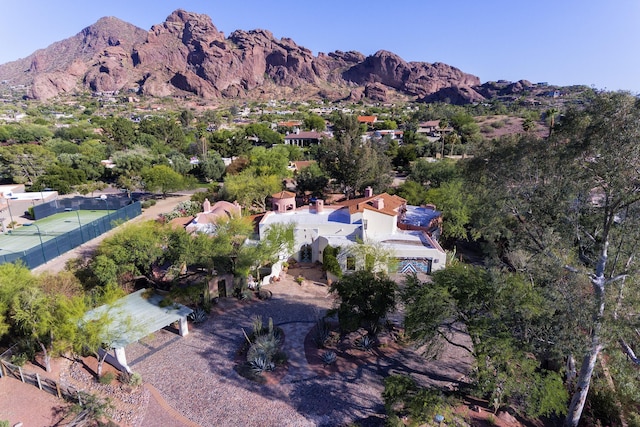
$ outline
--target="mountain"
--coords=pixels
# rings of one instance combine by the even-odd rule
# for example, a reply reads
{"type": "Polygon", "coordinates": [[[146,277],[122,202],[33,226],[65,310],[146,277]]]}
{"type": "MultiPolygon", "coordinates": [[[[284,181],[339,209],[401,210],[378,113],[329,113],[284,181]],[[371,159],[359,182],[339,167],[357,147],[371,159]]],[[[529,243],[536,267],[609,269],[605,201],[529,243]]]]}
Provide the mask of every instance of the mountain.
{"type": "Polygon", "coordinates": [[[150,96],[197,96],[208,99],[230,98],[263,99],[286,97],[292,99],[324,98],[332,100],[349,99],[356,101],[364,97],[378,101],[393,99],[428,99],[439,94],[462,103],[485,99],[475,88],[481,84],[479,78],[443,63],[407,62],[394,53],[382,50],[368,57],[356,51],[323,53],[314,56],[311,51],[288,38],[276,39],[268,30],[235,31],[227,37],[214,26],[210,17],[176,9],[162,24],[154,25],[148,32],[113,17],[102,18],[73,37],[55,43],[23,59],[0,65],[0,79],[14,85],[28,85],[30,98],[43,100],[64,94],[87,90],[99,92],[112,91],[134,91],[150,96]]]}

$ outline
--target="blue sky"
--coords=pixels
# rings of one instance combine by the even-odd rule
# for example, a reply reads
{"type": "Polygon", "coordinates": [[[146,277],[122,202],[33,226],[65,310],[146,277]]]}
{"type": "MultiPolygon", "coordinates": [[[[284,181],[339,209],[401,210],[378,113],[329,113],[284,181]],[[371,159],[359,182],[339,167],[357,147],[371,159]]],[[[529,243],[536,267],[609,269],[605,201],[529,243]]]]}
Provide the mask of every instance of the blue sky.
{"type": "Polygon", "coordinates": [[[392,51],[408,61],[443,62],[479,77],[482,82],[502,79],[514,81],[521,79],[560,85],[585,84],[600,89],[640,92],[640,0],[442,0],[350,1],[250,0],[222,1],[126,0],[93,1],[61,0],[2,0],[0,11],[0,64],[19,59],[54,42],[74,35],[104,16],[114,16],[147,30],[153,25],[162,23],[173,10],[180,8],[210,16],[215,26],[227,36],[234,30],[269,29],[277,38],[288,37],[317,54],[323,52],[355,50],[367,55],[382,49],[392,51]]]}

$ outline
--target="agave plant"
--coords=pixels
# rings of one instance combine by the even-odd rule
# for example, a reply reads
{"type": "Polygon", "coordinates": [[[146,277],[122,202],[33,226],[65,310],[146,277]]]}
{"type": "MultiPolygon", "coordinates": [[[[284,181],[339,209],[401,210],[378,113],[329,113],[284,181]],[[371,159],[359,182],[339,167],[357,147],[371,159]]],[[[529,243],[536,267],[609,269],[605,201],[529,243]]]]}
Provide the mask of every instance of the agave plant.
{"type": "Polygon", "coordinates": [[[201,323],[207,320],[208,314],[203,308],[199,307],[198,307],[188,316],[190,320],[194,323],[201,323]]]}
{"type": "Polygon", "coordinates": [[[253,371],[256,373],[261,373],[267,371],[271,371],[275,368],[275,364],[271,361],[269,359],[265,354],[259,354],[253,359],[248,362],[251,369],[253,371]]]}
{"type": "Polygon", "coordinates": [[[355,340],[355,346],[359,349],[366,351],[368,351],[372,349],[375,345],[375,339],[368,335],[367,335],[355,340]]]}
{"type": "Polygon", "coordinates": [[[327,351],[322,354],[321,358],[322,360],[324,365],[330,365],[334,364],[337,360],[337,354],[333,351],[327,351]]]}

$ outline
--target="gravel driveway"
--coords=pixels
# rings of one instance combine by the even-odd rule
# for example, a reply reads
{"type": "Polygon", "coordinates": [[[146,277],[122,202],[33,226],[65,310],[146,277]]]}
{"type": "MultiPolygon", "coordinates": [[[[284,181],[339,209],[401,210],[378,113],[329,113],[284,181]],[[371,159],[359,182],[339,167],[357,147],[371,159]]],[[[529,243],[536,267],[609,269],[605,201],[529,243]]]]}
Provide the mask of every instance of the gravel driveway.
{"type": "MultiPolygon", "coordinates": [[[[148,383],[157,389],[168,404],[182,415],[201,426],[338,426],[357,421],[362,427],[383,425],[382,379],[389,374],[402,372],[411,375],[421,383],[443,385],[454,383],[466,374],[467,362],[458,357],[445,356],[450,363],[435,361],[429,363],[411,351],[402,351],[391,360],[380,359],[374,363],[346,372],[320,377],[308,368],[304,352],[304,337],[315,322],[333,304],[325,286],[319,282],[307,281],[302,287],[295,283],[291,271],[285,280],[269,286],[274,295],[270,301],[245,303],[230,299],[222,300],[207,322],[193,328],[187,337],[182,338],[173,333],[162,330],[141,342],[130,345],[126,349],[129,365],[148,383]],[[285,350],[288,356],[289,370],[279,384],[258,384],[244,378],[234,371],[234,357],[243,340],[241,327],[250,332],[254,315],[262,315],[265,324],[271,316],[275,324],[285,331],[285,350]]],[[[142,425],[151,427],[160,426],[148,410],[142,425]]]]}

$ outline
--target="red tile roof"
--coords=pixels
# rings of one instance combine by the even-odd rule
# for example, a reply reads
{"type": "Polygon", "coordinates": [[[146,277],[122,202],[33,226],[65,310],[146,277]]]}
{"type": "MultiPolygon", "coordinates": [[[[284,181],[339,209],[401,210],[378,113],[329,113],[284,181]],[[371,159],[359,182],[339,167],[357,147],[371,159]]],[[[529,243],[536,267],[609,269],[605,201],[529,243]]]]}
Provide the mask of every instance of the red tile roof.
{"type": "Polygon", "coordinates": [[[280,199],[295,198],[296,194],[296,193],[291,192],[283,190],[283,191],[271,195],[272,198],[276,199],[280,199]]]}
{"type": "Polygon", "coordinates": [[[406,200],[396,195],[390,195],[387,193],[383,193],[378,195],[374,195],[370,197],[365,197],[338,202],[336,204],[348,209],[350,215],[357,212],[361,212],[366,209],[376,211],[393,216],[398,214],[397,209],[401,206],[406,203],[406,200]],[[372,206],[372,201],[379,198],[382,198],[384,206],[382,209],[377,209],[372,206]]]}
{"type": "Polygon", "coordinates": [[[363,123],[372,124],[376,122],[377,121],[377,117],[375,116],[358,116],[357,118],[358,122],[363,123]]]}
{"type": "Polygon", "coordinates": [[[308,161],[296,161],[292,162],[295,168],[295,169],[299,171],[316,163],[316,161],[314,160],[310,160],[308,161]]]}

